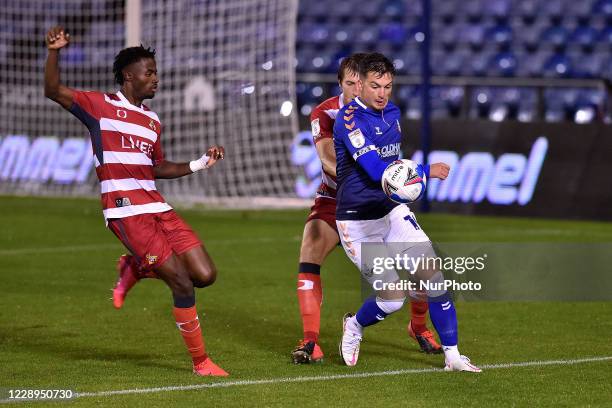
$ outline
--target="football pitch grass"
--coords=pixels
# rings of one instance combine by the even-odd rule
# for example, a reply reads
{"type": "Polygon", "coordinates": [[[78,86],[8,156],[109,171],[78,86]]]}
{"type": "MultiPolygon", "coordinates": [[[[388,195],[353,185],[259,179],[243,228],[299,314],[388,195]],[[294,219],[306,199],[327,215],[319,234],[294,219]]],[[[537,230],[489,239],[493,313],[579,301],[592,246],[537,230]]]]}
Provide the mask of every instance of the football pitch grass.
{"type": "MultiPolygon", "coordinates": [[[[104,224],[97,200],[14,197],[0,197],[0,249],[2,288],[0,300],[0,388],[5,399],[8,389],[70,389],[83,395],[70,401],[25,403],[40,406],[210,406],[612,406],[612,302],[457,302],[461,351],[479,366],[490,367],[480,374],[441,372],[444,357],[423,355],[405,331],[410,309],[406,307],[375,327],[366,330],[358,366],[351,368],[341,365],[337,350],[343,313],[355,310],[361,303],[359,274],[339,247],[331,254],[322,270],[324,292],[320,342],[326,357],[322,364],[299,366],[290,363],[290,352],[302,334],[295,291],[299,245],[306,211],[248,211],[178,210],[205,242],[219,269],[218,281],[210,288],[197,290],[197,302],[208,351],[214,360],[232,375],[227,379],[194,377],[191,372],[190,360],[172,319],[170,291],[159,281],[142,280],[129,295],[122,311],[113,309],[110,290],[116,278],[115,261],[125,250],[104,224]],[[121,395],[111,392],[131,390],[121,395]]],[[[419,216],[420,224],[434,241],[612,242],[612,224],[607,223],[459,216],[435,214],[419,216]]]]}

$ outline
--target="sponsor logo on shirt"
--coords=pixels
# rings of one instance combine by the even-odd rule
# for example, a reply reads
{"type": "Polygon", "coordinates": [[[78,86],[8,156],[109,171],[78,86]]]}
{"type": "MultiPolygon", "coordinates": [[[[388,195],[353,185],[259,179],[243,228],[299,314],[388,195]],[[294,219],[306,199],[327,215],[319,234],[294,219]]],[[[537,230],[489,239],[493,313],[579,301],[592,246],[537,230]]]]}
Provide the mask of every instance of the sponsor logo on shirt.
{"type": "Polygon", "coordinates": [[[116,207],[120,207],[129,206],[131,205],[130,199],[126,197],[122,198],[119,198],[115,199],[115,201],[116,207]]]}
{"type": "Polygon", "coordinates": [[[380,157],[384,158],[392,156],[396,156],[400,154],[400,143],[393,143],[395,144],[390,144],[380,147],[377,149],[380,157]]]}

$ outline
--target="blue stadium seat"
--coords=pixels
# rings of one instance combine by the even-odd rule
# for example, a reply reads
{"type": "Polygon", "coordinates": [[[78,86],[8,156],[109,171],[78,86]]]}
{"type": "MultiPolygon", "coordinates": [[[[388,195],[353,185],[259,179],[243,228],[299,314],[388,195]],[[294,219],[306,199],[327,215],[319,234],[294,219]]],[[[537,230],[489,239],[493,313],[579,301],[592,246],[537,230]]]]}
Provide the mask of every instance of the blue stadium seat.
{"type": "Polygon", "coordinates": [[[301,73],[309,72],[311,62],[313,58],[315,53],[312,49],[305,47],[298,47],[296,54],[296,60],[295,64],[296,72],[301,73]]]}
{"type": "Polygon", "coordinates": [[[488,118],[493,103],[494,93],[493,88],[489,87],[477,87],[472,90],[471,96],[469,116],[472,118],[488,118]]]}
{"type": "Polygon", "coordinates": [[[400,90],[404,87],[401,85],[398,85],[394,86],[393,92],[391,96],[391,100],[399,109],[402,115],[405,111],[407,106],[406,105],[405,100],[400,97],[400,90]]]}
{"type": "Polygon", "coordinates": [[[492,99],[488,116],[489,119],[496,122],[512,119],[516,119],[518,115],[518,108],[520,100],[520,91],[516,88],[502,88],[500,89],[495,89],[494,93],[491,95],[492,99]]]}
{"type": "Polygon", "coordinates": [[[612,0],[599,0],[594,4],[593,8],[593,12],[597,14],[603,15],[608,21],[609,23],[612,18],[612,0]]]}
{"type": "MultiPolygon", "coordinates": [[[[367,22],[371,22],[376,21],[379,16],[379,12],[382,6],[382,1],[378,0],[370,0],[365,2],[353,3],[353,12],[356,17],[362,20],[367,22]]],[[[328,2],[320,2],[326,4],[328,2]]]]}
{"type": "Polygon", "coordinates": [[[420,18],[422,15],[422,5],[420,1],[409,1],[404,3],[404,5],[405,15],[411,18],[420,18]]]}
{"type": "Polygon", "coordinates": [[[317,45],[323,45],[329,41],[330,32],[327,24],[317,24],[313,26],[311,31],[310,31],[308,39],[313,43],[317,45]]]}
{"type": "Polygon", "coordinates": [[[443,1],[436,4],[432,12],[434,17],[439,17],[445,24],[449,24],[455,22],[458,11],[458,3],[454,1],[443,1]]]}
{"type": "Polygon", "coordinates": [[[559,25],[563,19],[565,11],[564,3],[560,0],[547,0],[543,2],[541,11],[543,16],[546,16],[553,25],[559,25]]]}
{"type": "Polygon", "coordinates": [[[401,21],[405,14],[404,1],[400,0],[386,0],[383,4],[380,12],[383,18],[393,21],[401,21]]]}
{"type": "Polygon", "coordinates": [[[587,25],[591,19],[592,7],[592,2],[588,1],[572,1],[567,2],[567,14],[573,17],[578,25],[587,25]]]}
{"type": "Polygon", "coordinates": [[[494,21],[498,24],[504,24],[508,21],[510,14],[511,6],[509,0],[489,0],[486,4],[485,15],[494,21]]]}
{"type": "Polygon", "coordinates": [[[552,45],[556,51],[562,51],[567,44],[569,38],[569,34],[567,29],[562,26],[556,25],[546,29],[542,32],[541,39],[542,42],[552,45]]]}
{"type": "Polygon", "coordinates": [[[518,63],[517,58],[515,54],[511,52],[502,52],[493,56],[488,72],[494,76],[511,77],[515,75],[517,68],[518,63]]]}
{"type": "Polygon", "coordinates": [[[603,90],[595,89],[583,89],[579,91],[576,99],[574,117],[574,122],[583,124],[593,122],[602,116],[605,105],[605,94],[603,90]]]}
{"type": "Polygon", "coordinates": [[[516,76],[527,77],[538,77],[542,76],[543,67],[545,62],[547,58],[547,53],[539,51],[534,53],[526,54],[519,55],[518,60],[518,64],[516,72],[516,76]]]}
{"type": "Polygon", "coordinates": [[[459,25],[455,24],[441,27],[441,29],[437,31],[434,41],[439,42],[446,51],[452,51],[457,47],[457,43],[459,36],[460,29],[459,25]]]}
{"type": "Polygon", "coordinates": [[[545,77],[571,77],[572,73],[572,65],[570,60],[568,56],[564,54],[554,54],[546,60],[542,69],[542,75],[545,77]]]}
{"type": "Polygon", "coordinates": [[[363,24],[356,27],[354,34],[354,40],[353,42],[356,47],[362,49],[368,49],[376,44],[378,37],[378,32],[375,25],[363,24]]]}
{"type": "Polygon", "coordinates": [[[446,117],[459,117],[461,113],[461,108],[463,103],[464,95],[465,91],[463,87],[455,86],[450,86],[446,87],[440,87],[440,98],[444,103],[446,110],[446,117]]]}
{"type": "Polygon", "coordinates": [[[486,34],[486,38],[488,39],[498,46],[499,49],[508,49],[512,42],[513,36],[512,28],[508,25],[498,25],[489,29],[486,34]]]}
{"type": "Polygon", "coordinates": [[[483,26],[478,24],[472,24],[463,27],[462,30],[463,31],[460,35],[462,40],[467,42],[472,49],[473,50],[477,51],[482,49],[484,45],[485,41],[485,30],[483,26]]]}
{"type": "Polygon", "coordinates": [[[612,82],[612,55],[606,59],[601,73],[602,77],[607,79],[612,82]]]}
{"type": "Polygon", "coordinates": [[[413,92],[413,86],[405,85],[399,85],[394,90],[393,95],[394,93],[394,103],[396,103],[402,112],[405,112],[408,106],[408,102],[410,99],[413,92]]]}
{"type": "Polygon", "coordinates": [[[566,120],[573,120],[576,108],[576,102],[578,95],[578,90],[569,88],[553,88],[544,90],[545,116],[545,120],[551,122],[560,122],[566,120]]]}
{"type": "Polygon", "coordinates": [[[404,49],[392,53],[393,62],[397,65],[401,65],[401,67],[398,71],[402,74],[407,75],[421,75],[421,61],[419,52],[415,49],[404,49]]]}
{"type": "Polygon", "coordinates": [[[406,41],[408,36],[408,30],[402,23],[394,22],[384,24],[380,27],[378,41],[386,42],[392,45],[397,47],[401,47],[406,41]]]}
{"type": "Polygon", "coordinates": [[[325,70],[325,71],[329,73],[336,74],[343,59],[351,54],[350,48],[344,47],[340,47],[332,45],[328,47],[325,51],[330,57],[329,64],[325,70]]]}
{"type": "Polygon", "coordinates": [[[461,6],[465,13],[469,22],[474,23],[479,23],[482,19],[484,14],[483,11],[484,11],[483,2],[480,0],[466,0],[461,6]]]}
{"type": "Polygon", "coordinates": [[[354,13],[354,5],[352,2],[344,1],[336,1],[329,4],[325,2],[320,2],[327,5],[330,11],[330,15],[331,17],[341,21],[347,21],[351,19],[354,13]]]}
{"type": "Polygon", "coordinates": [[[532,0],[527,0],[525,1],[520,1],[517,5],[518,9],[518,13],[522,19],[525,24],[530,25],[535,22],[540,11],[540,3],[536,1],[532,0]]]}
{"type": "Polygon", "coordinates": [[[319,23],[324,23],[330,17],[329,6],[326,2],[306,2],[300,1],[300,12],[303,17],[308,17],[319,23]],[[305,2],[307,4],[301,4],[305,2]]]}
{"type": "Polygon", "coordinates": [[[541,24],[534,24],[530,26],[526,26],[520,31],[520,42],[523,46],[526,51],[530,52],[534,52],[539,49],[541,41],[541,34],[544,30],[544,26],[541,24]]]}
{"type": "Polygon", "coordinates": [[[538,99],[536,90],[531,88],[519,88],[519,97],[518,106],[516,114],[516,120],[523,122],[529,122],[533,121],[537,119],[538,112],[537,99],[538,99]]]}
{"type": "Polygon", "coordinates": [[[605,44],[608,46],[612,46],[612,26],[607,26],[601,33],[599,39],[600,42],[605,44]]]}
{"type": "Polygon", "coordinates": [[[350,44],[353,34],[351,25],[347,23],[337,22],[332,22],[330,21],[327,25],[329,30],[328,45],[339,46],[343,46],[347,44],[350,44]]]}
{"type": "Polygon", "coordinates": [[[309,44],[311,41],[311,33],[314,29],[315,25],[316,24],[308,22],[304,22],[299,24],[296,31],[296,40],[298,49],[306,44],[309,44]]]}
{"type": "Polygon", "coordinates": [[[488,51],[484,51],[477,54],[473,54],[468,58],[468,62],[469,66],[467,69],[467,74],[475,76],[486,76],[488,72],[493,55],[493,52],[488,51]]]}
{"type": "Polygon", "coordinates": [[[585,54],[580,53],[572,58],[574,68],[573,69],[573,76],[580,78],[598,78],[602,76],[603,72],[604,64],[606,61],[606,54],[595,53],[585,54]]]}
{"type": "Polygon", "coordinates": [[[298,101],[299,105],[307,103],[312,104],[317,104],[322,99],[323,95],[323,89],[320,85],[311,83],[302,83],[298,82],[296,85],[296,94],[298,101]]]}
{"type": "Polygon", "coordinates": [[[583,50],[588,51],[592,51],[597,43],[598,37],[598,32],[593,28],[589,26],[578,26],[571,35],[569,39],[570,42],[578,44],[583,50]]]}
{"type": "Polygon", "coordinates": [[[449,76],[462,76],[465,72],[466,63],[470,57],[466,52],[461,51],[457,51],[449,54],[443,53],[441,57],[437,61],[434,57],[432,64],[434,70],[438,70],[440,75],[449,76]]]}

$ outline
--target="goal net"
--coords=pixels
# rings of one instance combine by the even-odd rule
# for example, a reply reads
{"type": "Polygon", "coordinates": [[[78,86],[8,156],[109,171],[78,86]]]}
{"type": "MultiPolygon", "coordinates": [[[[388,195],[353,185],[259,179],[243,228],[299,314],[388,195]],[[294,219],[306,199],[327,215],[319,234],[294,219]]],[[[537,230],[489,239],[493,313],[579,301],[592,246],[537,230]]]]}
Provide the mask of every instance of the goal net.
{"type": "Polygon", "coordinates": [[[3,66],[0,86],[0,193],[95,195],[99,192],[86,128],[69,114],[43,96],[43,70],[46,51],[43,41],[46,30],[60,23],[71,33],[71,45],[60,53],[62,82],[71,87],[115,92],[118,88],[113,80],[111,69],[114,55],[126,45],[126,28],[133,24],[140,27],[140,43],[155,48],[161,87],[154,99],[146,102],[160,117],[163,128],[162,139],[166,158],[173,161],[188,161],[197,158],[213,143],[225,146],[226,158],[221,164],[205,172],[175,180],[158,180],[157,185],[170,201],[239,202],[246,207],[278,203],[278,198],[293,199],[296,170],[290,161],[290,147],[297,130],[294,94],[294,61],[296,0],[143,0],[134,2],[140,7],[136,17],[128,11],[124,1],[100,0],[26,0],[22,1],[0,0],[0,62],[3,66]]]}

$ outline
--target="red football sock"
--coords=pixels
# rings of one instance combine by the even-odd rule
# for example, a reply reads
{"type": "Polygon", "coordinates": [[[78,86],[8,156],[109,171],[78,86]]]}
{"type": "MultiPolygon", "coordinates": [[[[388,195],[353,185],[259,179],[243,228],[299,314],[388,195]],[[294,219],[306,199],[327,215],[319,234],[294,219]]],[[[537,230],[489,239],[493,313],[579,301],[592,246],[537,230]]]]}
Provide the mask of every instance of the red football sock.
{"type": "Polygon", "coordinates": [[[304,340],[317,342],[320,328],[320,314],[322,299],[322,288],[319,274],[309,273],[298,273],[298,283],[297,292],[302,320],[303,326],[304,340]]]}
{"type": "Polygon", "coordinates": [[[200,325],[197,314],[196,307],[192,306],[193,307],[183,308],[174,307],[173,312],[177,325],[195,365],[205,361],[208,356],[205,351],[205,347],[200,325]]]}
{"type": "Polygon", "coordinates": [[[410,303],[411,307],[411,323],[413,331],[417,334],[419,334],[427,330],[426,323],[426,317],[428,309],[428,305],[427,301],[419,301],[411,299],[410,303]]]}

